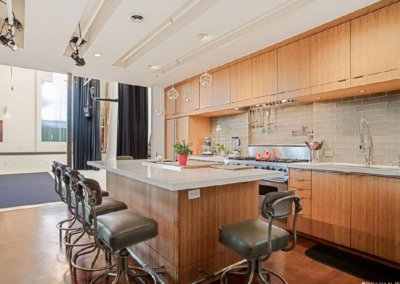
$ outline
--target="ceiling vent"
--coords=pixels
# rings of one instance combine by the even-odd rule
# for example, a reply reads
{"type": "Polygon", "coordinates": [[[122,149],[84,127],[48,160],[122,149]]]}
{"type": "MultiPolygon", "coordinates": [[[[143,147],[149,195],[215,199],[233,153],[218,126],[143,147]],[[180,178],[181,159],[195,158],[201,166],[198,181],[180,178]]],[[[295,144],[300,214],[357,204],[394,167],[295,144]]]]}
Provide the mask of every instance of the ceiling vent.
{"type": "Polygon", "coordinates": [[[130,14],[128,18],[133,22],[136,23],[140,23],[144,22],[146,18],[145,15],[144,15],[140,13],[133,13],[131,14],[130,14]]]}

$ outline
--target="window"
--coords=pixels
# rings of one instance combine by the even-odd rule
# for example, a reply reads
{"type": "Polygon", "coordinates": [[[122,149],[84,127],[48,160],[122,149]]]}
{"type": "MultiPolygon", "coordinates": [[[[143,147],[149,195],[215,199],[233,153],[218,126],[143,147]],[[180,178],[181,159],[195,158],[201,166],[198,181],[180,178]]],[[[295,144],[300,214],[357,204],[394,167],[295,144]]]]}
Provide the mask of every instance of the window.
{"type": "Polygon", "coordinates": [[[47,81],[41,81],[41,124],[42,142],[67,142],[67,75],[53,73],[53,82],[47,81]]]}

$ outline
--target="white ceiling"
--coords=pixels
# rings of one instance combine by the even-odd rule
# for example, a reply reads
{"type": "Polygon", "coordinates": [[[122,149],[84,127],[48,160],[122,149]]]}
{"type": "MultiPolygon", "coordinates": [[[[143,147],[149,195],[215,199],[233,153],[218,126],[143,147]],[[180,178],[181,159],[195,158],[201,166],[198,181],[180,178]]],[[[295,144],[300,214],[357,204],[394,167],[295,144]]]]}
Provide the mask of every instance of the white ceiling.
{"type": "MultiPolygon", "coordinates": [[[[258,0],[121,0],[96,37],[91,36],[91,42],[83,56],[86,62],[85,67],[76,67],[72,59],[64,55],[70,38],[77,29],[78,22],[86,22],[87,10],[100,0],[71,0],[65,1],[43,0],[25,0],[24,37],[24,48],[14,52],[0,45],[0,64],[64,73],[73,73],[74,75],[145,86],[151,86],[158,83],[155,73],[161,74],[161,82],[163,87],[213,68],[313,28],[376,2],[379,0],[258,0]],[[194,1],[194,6],[131,57],[128,66],[122,67],[120,59],[139,43],[150,37],[164,23],[194,1]],[[146,16],[146,20],[140,24],[134,24],[127,17],[133,12],[140,12],[146,16]],[[196,35],[203,33],[210,35],[206,40],[199,40],[196,35]],[[147,65],[156,65],[160,70],[151,70],[147,65]],[[177,69],[174,62],[181,58],[180,65],[177,69]],[[94,53],[100,53],[102,57],[94,57],[94,53]]],[[[0,15],[6,9],[5,5],[0,5],[0,15]]]]}

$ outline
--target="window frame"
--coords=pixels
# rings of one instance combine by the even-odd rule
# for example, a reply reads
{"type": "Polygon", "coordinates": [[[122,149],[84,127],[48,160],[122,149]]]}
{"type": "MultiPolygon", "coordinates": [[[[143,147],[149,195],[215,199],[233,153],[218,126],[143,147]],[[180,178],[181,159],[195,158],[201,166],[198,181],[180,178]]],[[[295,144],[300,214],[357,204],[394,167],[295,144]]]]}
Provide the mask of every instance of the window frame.
{"type": "MultiPolygon", "coordinates": [[[[61,152],[63,153],[67,151],[67,141],[51,142],[43,142],[42,139],[42,124],[41,126],[42,121],[41,117],[42,113],[42,82],[48,82],[53,83],[53,73],[49,72],[37,71],[36,84],[36,152],[61,152]]],[[[67,139],[68,141],[68,136],[67,139]]]]}

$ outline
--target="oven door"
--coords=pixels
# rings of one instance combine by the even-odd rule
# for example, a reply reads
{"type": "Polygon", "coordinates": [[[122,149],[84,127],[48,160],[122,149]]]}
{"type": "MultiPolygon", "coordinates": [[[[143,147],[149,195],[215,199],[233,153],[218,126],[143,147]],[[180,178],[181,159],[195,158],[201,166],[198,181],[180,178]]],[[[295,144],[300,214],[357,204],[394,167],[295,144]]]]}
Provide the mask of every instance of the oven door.
{"type": "Polygon", "coordinates": [[[281,178],[277,178],[266,180],[260,180],[259,185],[259,213],[261,216],[261,210],[265,195],[272,192],[288,191],[288,181],[287,177],[279,177],[281,178]]]}

